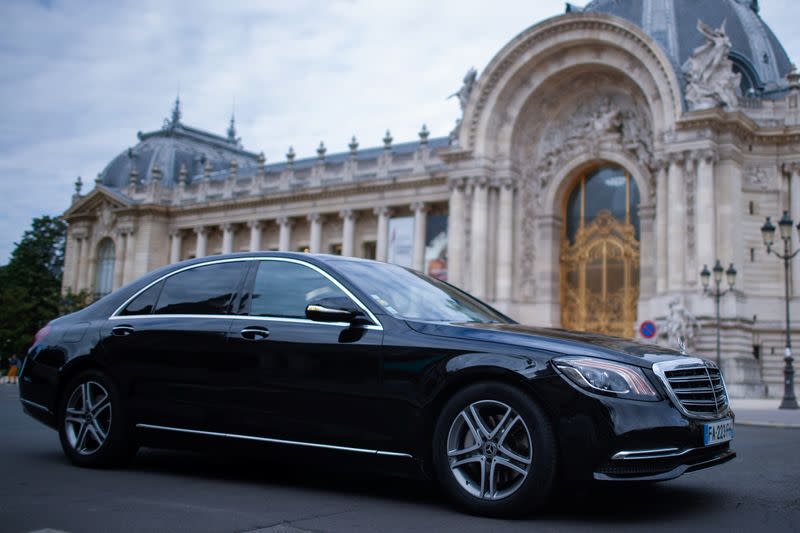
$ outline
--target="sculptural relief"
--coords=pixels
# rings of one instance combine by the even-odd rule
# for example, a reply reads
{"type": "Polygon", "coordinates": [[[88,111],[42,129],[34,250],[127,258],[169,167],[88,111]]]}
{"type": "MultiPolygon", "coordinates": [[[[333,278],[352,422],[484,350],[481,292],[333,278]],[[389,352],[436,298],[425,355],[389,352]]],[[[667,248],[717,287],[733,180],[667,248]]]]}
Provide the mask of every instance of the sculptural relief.
{"type": "Polygon", "coordinates": [[[666,319],[663,336],[665,336],[669,346],[680,350],[685,353],[694,350],[694,340],[699,327],[696,317],[676,298],[669,302],[669,314],[666,319]]]}
{"type": "Polygon", "coordinates": [[[649,118],[636,104],[630,96],[619,94],[598,94],[577,106],[567,118],[548,125],[547,133],[541,142],[538,150],[539,156],[533,167],[529,181],[536,191],[537,202],[541,205],[541,191],[547,187],[552,176],[570,160],[584,153],[596,153],[601,145],[618,151],[630,153],[643,167],[651,167],[653,162],[652,131],[649,118]]]}
{"type": "Polygon", "coordinates": [[[733,71],[733,64],[729,57],[732,45],[730,40],[725,32],[725,20],[720,28],[715,30],[698,19],[697,30],[706,37],[707,42],[695,49],[682,68],[687,83],[686,92],[686,100],[690,111],[719,107],[734,108],[738,105],[737,89],[740,83],[741,75],[733,71]]]}

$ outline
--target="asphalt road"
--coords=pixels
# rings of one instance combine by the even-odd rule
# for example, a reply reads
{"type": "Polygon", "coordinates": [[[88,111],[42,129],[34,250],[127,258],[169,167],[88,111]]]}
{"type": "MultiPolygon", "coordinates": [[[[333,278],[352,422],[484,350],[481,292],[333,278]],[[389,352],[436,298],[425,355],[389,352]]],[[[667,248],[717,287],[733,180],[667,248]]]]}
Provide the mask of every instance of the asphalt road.
{"type": "Polygon", "coordinates": [[[226,455],[220,456],[143,449],[131,467],[110,472],[73,468],[62,455],[56,433],[21,413],[16,387],[0,384],[0,532],[25,532],[45,529],[73,532],[120,532],[381,531],[564,531],[680,530],[717,531],[800,531],[800,429],[738,427],[735,444],[739,457],[728,464],[660,484],[599,484],[565,495],[539,516],[512,521],[475,518],[452,510],[433,484],[337,468],[285,465],[226,455]]]}

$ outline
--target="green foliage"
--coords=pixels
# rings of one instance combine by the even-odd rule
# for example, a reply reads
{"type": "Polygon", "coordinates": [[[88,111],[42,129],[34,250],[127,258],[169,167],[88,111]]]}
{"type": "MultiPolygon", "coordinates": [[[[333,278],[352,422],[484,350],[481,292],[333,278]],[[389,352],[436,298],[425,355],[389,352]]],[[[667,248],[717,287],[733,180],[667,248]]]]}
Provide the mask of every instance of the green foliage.
{"type": "Polygon", "coordinates": [[[29,346],[37,330],[60,314],[74,310],[87,303],[86,294],[61,296],[61,285],[63,273],[66,227],[65,223],[55,217],[43,216],[33,220],[31,229],[27,230],[13,252],[7,265],[0,267],[0,354],[16,353],[22,355],[29,346]]]}

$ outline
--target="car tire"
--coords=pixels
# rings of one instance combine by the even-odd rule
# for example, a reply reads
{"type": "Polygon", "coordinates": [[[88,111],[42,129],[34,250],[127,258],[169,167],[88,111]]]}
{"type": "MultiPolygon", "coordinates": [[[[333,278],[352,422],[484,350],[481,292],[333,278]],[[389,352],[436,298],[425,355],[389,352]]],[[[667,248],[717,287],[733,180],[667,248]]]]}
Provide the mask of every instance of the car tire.
{"type": "Polygon", "coordinates": [[[88,370],[78,374],[67,384],[59,401],[58,424],[59,436],[63,451],[72,463],[82,467],[103,468],[121,466],[129,461],[135,455],[137,448],[131,436],[118,388],[114,382],[105,374],[96,370],[88,370]]]}
{"type": "Polygon", "coordinates": [[[557,467],[557,448],[553,429],[543,410],[519,388],[501,382],[487,382],[468,386],[455,394],[445,405],[438,419],[433,436],[433,463],[436,476],[445,494],[459,507],[473,514],[496,517],[511,517],[532,513],[546,502],[553,488],[557,467]]]}

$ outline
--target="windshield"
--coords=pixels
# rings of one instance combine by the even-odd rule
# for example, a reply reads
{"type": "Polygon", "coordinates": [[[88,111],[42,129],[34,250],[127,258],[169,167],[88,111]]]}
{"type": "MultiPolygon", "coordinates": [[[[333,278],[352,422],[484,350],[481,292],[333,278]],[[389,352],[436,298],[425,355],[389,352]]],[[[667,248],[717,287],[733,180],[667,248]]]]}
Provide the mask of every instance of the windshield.
{"type": "Polygon", "coordinates": [[[374,262],[336,261],[336,267],[377,304],[389,314],[397,318],[410,320],[444,322],[477,322],[488,323],[493,322],[508,323],[509,319],[476,299],[443,282],[396,265],[374,262]]]}

